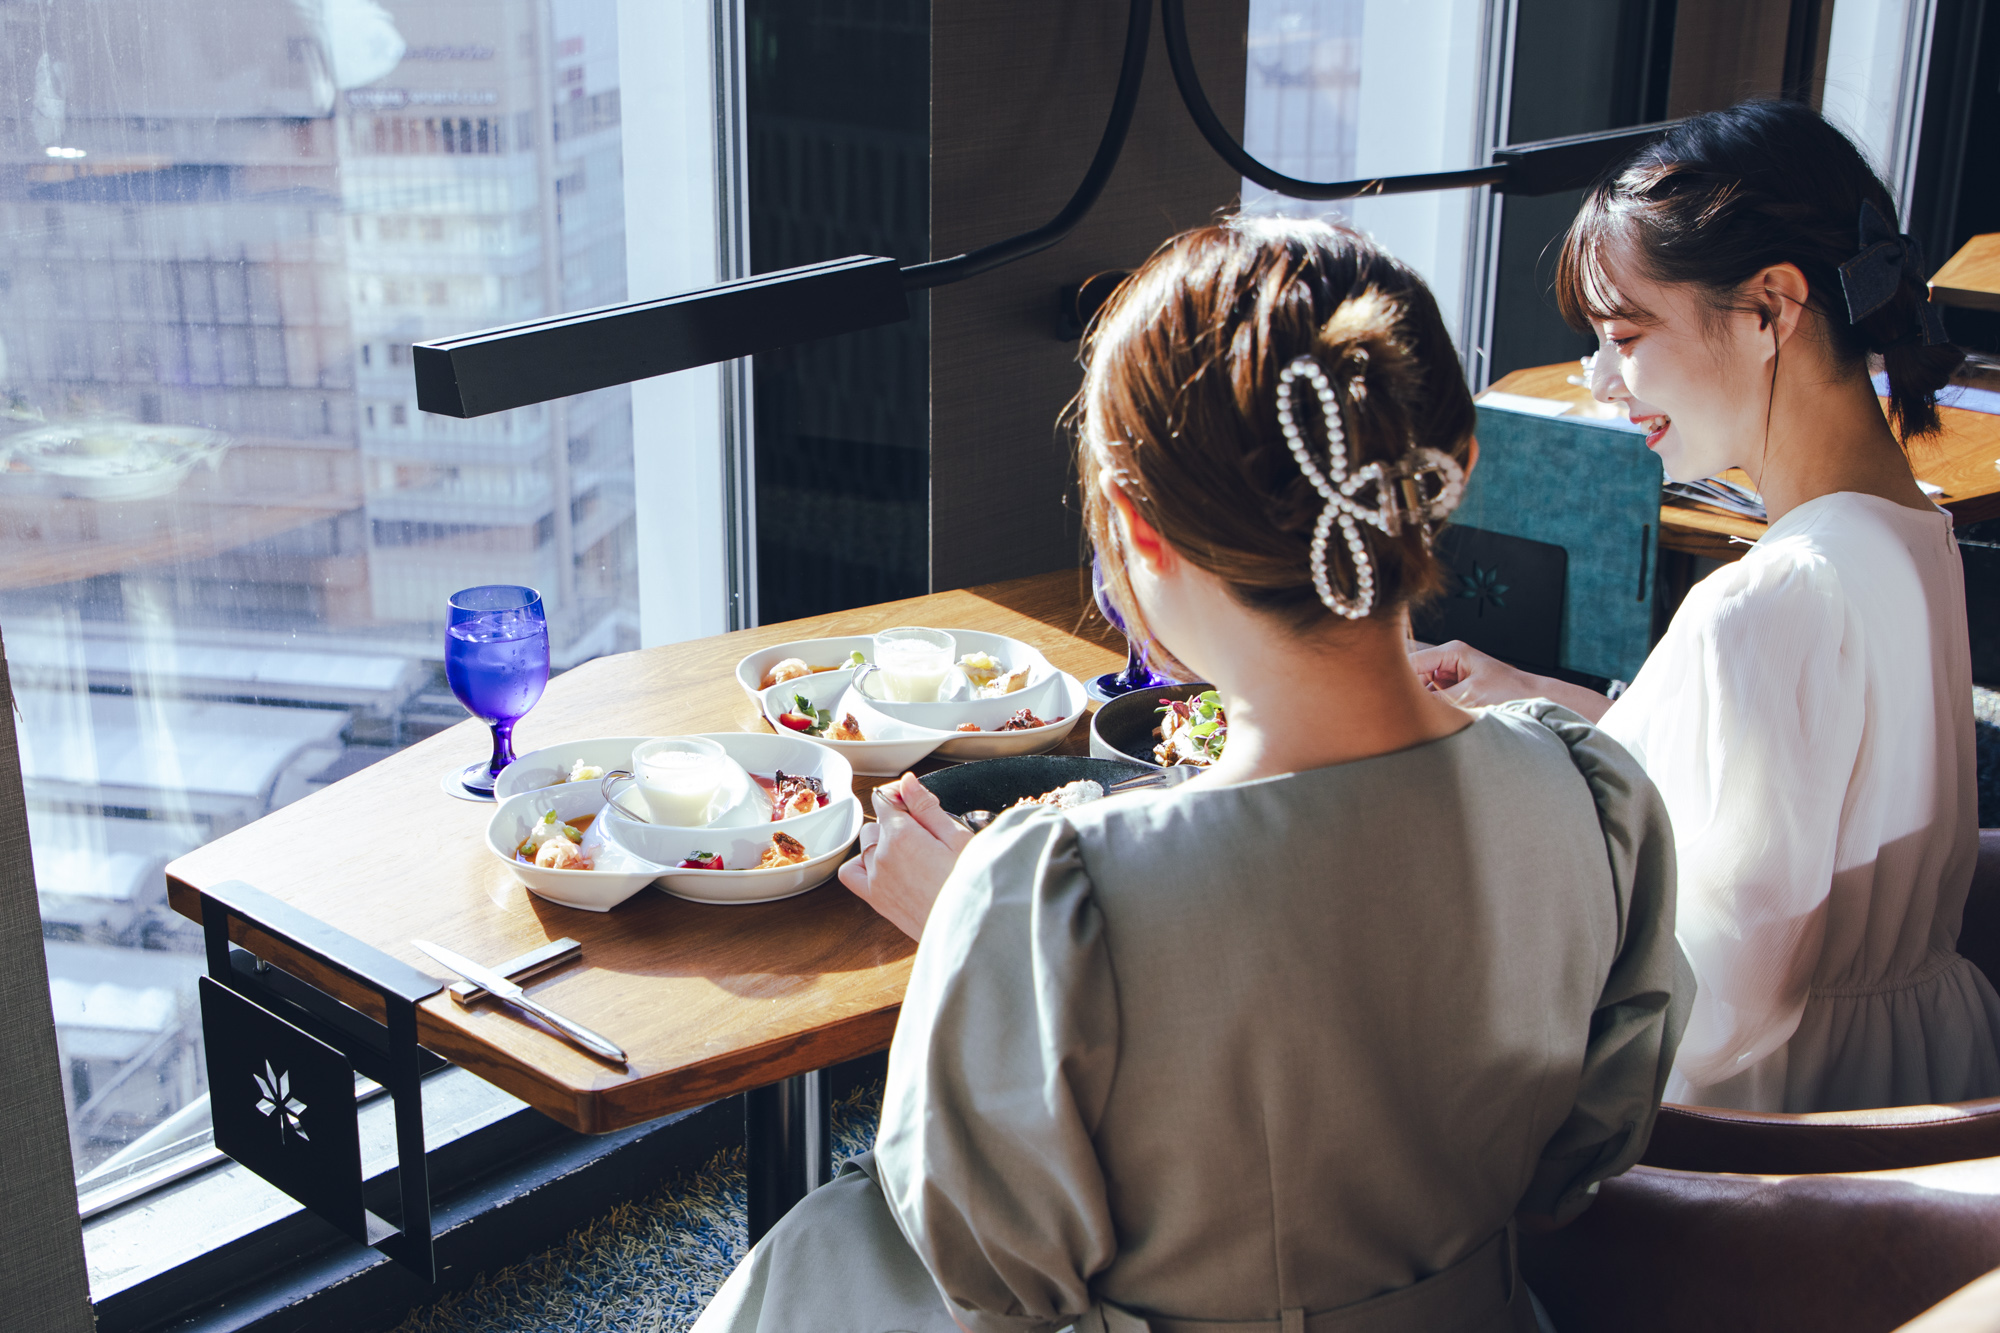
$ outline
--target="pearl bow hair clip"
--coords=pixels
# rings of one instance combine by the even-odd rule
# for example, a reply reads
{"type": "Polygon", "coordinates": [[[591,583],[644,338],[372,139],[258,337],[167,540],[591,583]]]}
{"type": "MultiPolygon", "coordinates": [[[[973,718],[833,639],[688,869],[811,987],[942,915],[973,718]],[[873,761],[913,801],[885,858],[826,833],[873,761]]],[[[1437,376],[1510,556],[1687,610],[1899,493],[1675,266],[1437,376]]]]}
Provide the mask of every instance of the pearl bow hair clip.
{"type": "Polygon", "coordinates": [[[1326,502],[1315,527],[1311,550],[1311,572],[1316,593],[1329,609],[1348,620],[1366,617],[1375,605],[1375,572],[1357,523],[1366,522],[1392,537],[1399,534],[1405,521],[1420,525],[1428,543],[1431,526],[1443,520],[1456,506],[1463,492],[1464,471],[1453,458],[1433,448],[1413,447],[1392,467],[1377,460],[1349,473],[1343,421],[1331,381],[1316,359],[1301,355],[1282,371],[1277,388],[1277,412],[1283,436],[1302,473],[1326,502]],[[1294,380],[1304,377],[1316,391],[1327,438],[1328,470],[1323,472],[1315,461],[1293,411],[1294,380]],[[1355,570],[1355,597],[1345,599],[1334,591],[1327,573],[1327,548],[1332,529],[1338,523],[1355,570]],[[1374,488],[1374,507],[1365,506],[1353,497],[1372,484],[1374,488]],[[1425,478],[1438,477],[1438,490],[1427,499],[1424,494],[1425,478]]]}

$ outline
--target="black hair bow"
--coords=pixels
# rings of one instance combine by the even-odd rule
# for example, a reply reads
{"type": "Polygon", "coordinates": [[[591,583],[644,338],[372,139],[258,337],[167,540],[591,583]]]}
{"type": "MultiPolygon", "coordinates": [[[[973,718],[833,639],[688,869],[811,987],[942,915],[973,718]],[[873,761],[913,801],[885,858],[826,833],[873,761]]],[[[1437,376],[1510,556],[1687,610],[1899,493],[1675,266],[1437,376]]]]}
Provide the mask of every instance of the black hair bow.
{"type": "MultiPolygon", "coordinates": [[[[1888,303],[1905,281],[1922,284],[1926,278],[1920,245],[1912,236],[1894,232],[1879,210],[1865,198],[1860,205],[1859,228],[1860,252],[1838,267],[1850,321],[1856,325],[1888,303]]],[[[1919,336],[1900,341],[1918,341],[1927,346],[1949,342],[1939,310],[1926,291],[1919,305],[1919,336]]]]}

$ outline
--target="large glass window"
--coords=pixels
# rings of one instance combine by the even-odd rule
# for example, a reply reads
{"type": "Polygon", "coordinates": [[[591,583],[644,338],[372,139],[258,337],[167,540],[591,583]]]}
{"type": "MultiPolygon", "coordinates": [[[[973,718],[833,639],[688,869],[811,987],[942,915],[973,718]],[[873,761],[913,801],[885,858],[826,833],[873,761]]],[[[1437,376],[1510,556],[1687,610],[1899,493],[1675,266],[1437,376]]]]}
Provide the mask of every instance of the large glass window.
{"type": "Polygon", "coordinates": [[[102,0],[0,6],[0,618],[15,691],[36,872],[77,1170],[98,1175],[206,1132],[195,932],[165,906],[162,868],[168,860],[463,718],[439,666],[446,596],[474,582],[523,582],[543,591],[558,667],[638,644],[630,391],[620,388],[467,422],[420,415],[414,402],[412,342],[625,298],[626,264],[616,0],[102,0]]]}

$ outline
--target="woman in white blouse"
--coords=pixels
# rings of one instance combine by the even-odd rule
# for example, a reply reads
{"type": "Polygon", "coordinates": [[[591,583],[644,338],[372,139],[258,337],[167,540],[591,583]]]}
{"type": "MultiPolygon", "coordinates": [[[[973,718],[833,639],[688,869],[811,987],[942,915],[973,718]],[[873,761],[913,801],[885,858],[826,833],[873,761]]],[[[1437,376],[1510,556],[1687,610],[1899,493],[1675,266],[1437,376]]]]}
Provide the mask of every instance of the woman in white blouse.
{"type": "Polygon", "coordinates": [[[1693,589],[1630,688],[1618,700],[1510,669],[1457,643],[1417,653],[1413,662],[1433,685],[1464,704],[1547,696],[1594,720],[1633,753],[1662,792],[1674,823],[1680,875],[1677,932],[1700,986],[1666,1097],[1687,1103],[1794,1112],[1952,1101],[2000,1094],[2000,1002],[1988,980],[1954,950],[1977,849],[1974,737],[1962,573],[1948,517],[1925,497],[1869,381],[1869,353],[1886,363],[1890,413],[1907,443],[1937,430],[1935,395],[1959,360],[1927,299],[1915,244],[1894,232],[1894,204],[1850,143],[1807,107],[1757,102],[1690,119],[1590,194],[1564,245],[1558,291],[1571,321],[1598,334],[1592,389],[1642,427],[1671,479],[1693,480],[1741,466],[1762,492],[1772,523],[1761,541],[1693,589]]]}

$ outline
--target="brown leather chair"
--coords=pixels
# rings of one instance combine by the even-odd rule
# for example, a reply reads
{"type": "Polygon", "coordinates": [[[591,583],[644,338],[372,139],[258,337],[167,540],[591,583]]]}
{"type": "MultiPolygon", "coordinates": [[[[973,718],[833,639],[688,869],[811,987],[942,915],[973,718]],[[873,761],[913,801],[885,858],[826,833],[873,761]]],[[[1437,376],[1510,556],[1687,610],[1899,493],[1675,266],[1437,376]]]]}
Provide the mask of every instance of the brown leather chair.
{"type": "MultiPolygon", "coordinates": [[[[1764,1174],[1812,1174],[1886,1170],[2000,1155],[2000,1098],[1946,1105],[1916,1106],[1797,1115],[1758,1113],[1673,1104],[1664,1105],[1643,1161],[1646,1165],[1694,1171],[1764,1174]]],[[[2000,830],[1981,830],[1979,858],[1959,940],[1959,950],[1992,978],[2000,975],[2000,830]]]]}
{"type": "Polygon", "coordinates": [[[1889,1333],[2000,1264],[2000,1158],[1877,1173],[1764,1177],[1684,1172],[1641,1167],[1604,1183],[1593,1206],[1564,1230],[1521,1238],[1522,1270],[1561,1333],[1790,1333],[1889,1333]]]}
{"type": "Polygon", "coordinates": [[[2000,1156],[2000,1098],[1961,1103],[1804,1114],[1762,1113],[1664,1103],[1642,1161],[1645,1165],[1683,1170],[1778,1175],[1876,1171],[2000,1156]]]}

